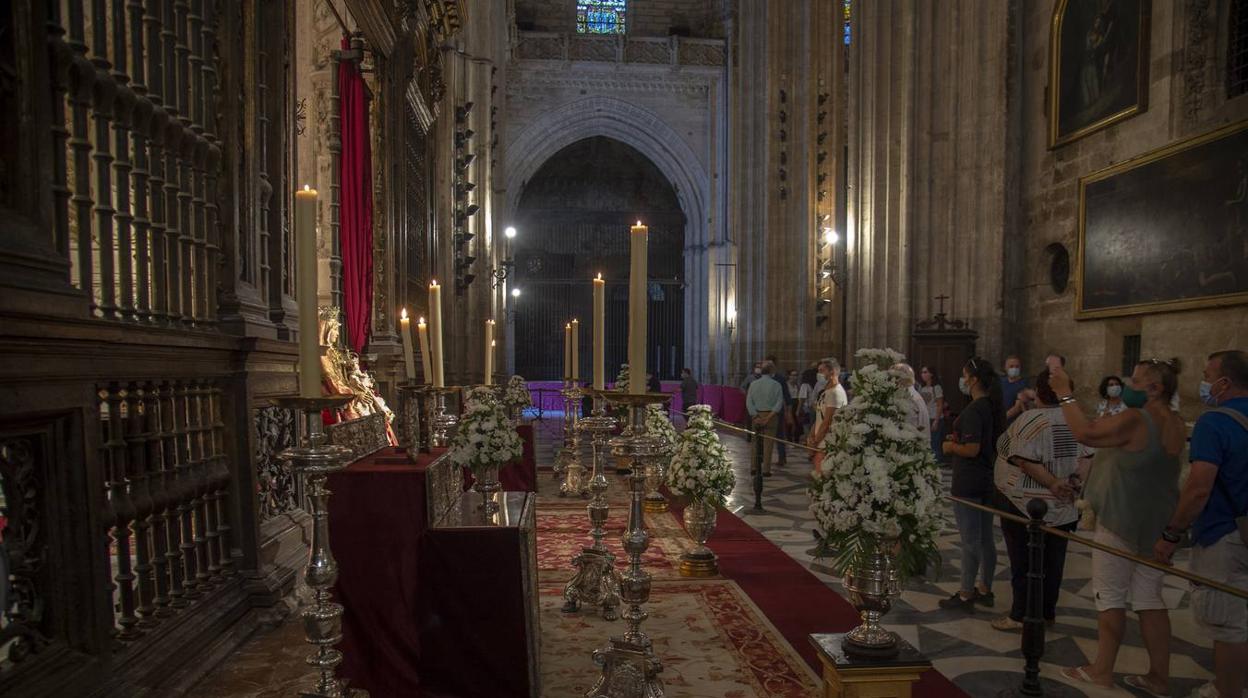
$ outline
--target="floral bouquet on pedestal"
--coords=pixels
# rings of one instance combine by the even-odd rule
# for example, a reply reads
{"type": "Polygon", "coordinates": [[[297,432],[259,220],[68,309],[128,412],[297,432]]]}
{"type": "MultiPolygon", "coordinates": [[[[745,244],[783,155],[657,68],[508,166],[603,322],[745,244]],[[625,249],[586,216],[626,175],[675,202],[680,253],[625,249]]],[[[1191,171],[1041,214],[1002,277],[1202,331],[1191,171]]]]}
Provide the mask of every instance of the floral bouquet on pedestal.
{"type": "Polygon", "coordinates": [[[646,435],[659,440],[661,444],[658,455],[647,462],[645,473],[645,507],[648,512],[664,512],[668,510],[668,503],[660,491],[671,459],[677,448],[677,434],[668,416],[666,404],[648,404],[645,414],[646,435]]]}
{"type": "Polygon", "coordinates": [[[687,427],[680,435],[676,450],[669,466],[666,479],[669,489],[675,494],[688,497],[690,501],[683,514],[686,530],[698,545],[696,549],[681,556],[680,573],[686,576],[713,576],[718,573],[716,555],[704,545],[714,529],[717,509],[724,505],[735,484],[735,476],[727,452],[714,428],[711,407],[705,404],[690,406],[687,427]]]}
{"type": "Polygon", "coordinates": [[[512,375],[503,392],[502,401],[504,406],[514,421],[518,421],[525,408],[532,405],[532,398],[525,379],[518,375],[512,375]]]}
{"type": "Polygon", "coordinates": [[[864,624],[849,633],[847,641],[862,652],[880,656],[896,652],[896,637],[878,626],[878,618],[891,607],[891,598],[899,593],[900,580],[923,572],[929,562],[938,559],[935,539],[940,525],[939,506],[940,475],[927,438],[907,420],[909,393],[899,385],[900,373],[891,368],[905,358],[891,349],[863,349],[856,353],[857,367],[849,380],[855,397],[848,406],[839,410],[822,445],[825,456],[810,488],[811,510],[816,518],[821,550],[834,555],[834,569],[844,576],[844,585],[853,602],[863,614],[864,624]]]}
{"type": "Polygon", "coordinates": [[[504,465],[521,457],[523,445],[520,437],[510,422],[494,390],[487,386],[478,386],[469,390],[465,398],[465,408],[457,430],[450,442],[450,458],[452,462],[471,470],[475,479],[473,489],[484,496],[486,512],[491,514],[499,508],[492,495],[502,489],[498,479],[499,469],[504,465]]]}
{"type": "Polygon", "coordinates": [[[622,392],[627,392],[629,388],[630,375],[629,368],[629,364],[623,362],[615,379],[614,390],[622,392]]]}

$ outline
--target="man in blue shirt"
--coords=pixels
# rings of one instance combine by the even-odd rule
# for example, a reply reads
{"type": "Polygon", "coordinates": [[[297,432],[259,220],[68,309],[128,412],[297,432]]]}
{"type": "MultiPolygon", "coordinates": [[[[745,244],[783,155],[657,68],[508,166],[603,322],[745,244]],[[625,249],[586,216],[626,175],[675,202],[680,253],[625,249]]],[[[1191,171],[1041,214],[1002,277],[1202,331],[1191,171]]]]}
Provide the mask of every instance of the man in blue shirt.
{"type": "MultiPolygon", "coordinates": [[[[1190,571],[1237,588],[1248,588],[1248,548],[1240,534],[1236,520],[1248,513],[1248,429],[1233,415],[1212,410],[1199,417],[1190,440],[1191,469],[1173,517],[1154,547],[1155,558],[1168,564],[1185,530],[1190,526],[1194,545],[1190,571]]],[[[1201,698],[1240,697],[1248,677],[1248,601],[1194,584],[1191,605],[1196,621],[1214,640],[1214,681],[1193,693],[1201,698]]],[[[1233,350],[1214,353],[1208,359],[1200,389],[1204,403],[1248,417],[1248,353],[1233,350]]]]}
{"type": "Polygon", "coordinates": [[[753,430],[757,431],[760,436],[755,446],[751,474],[757,473],[761,465],[764,475],[771,476],[771,455],[774,444],[773,437],[777,436],[782,411],[784,406],[783,391],[780,383],[770,378],[775,368],[773,362],[765,361],[761,365],[762,379],[753,381],[748,388],[746,399],[746,407],[751,418],[753,430]]]}

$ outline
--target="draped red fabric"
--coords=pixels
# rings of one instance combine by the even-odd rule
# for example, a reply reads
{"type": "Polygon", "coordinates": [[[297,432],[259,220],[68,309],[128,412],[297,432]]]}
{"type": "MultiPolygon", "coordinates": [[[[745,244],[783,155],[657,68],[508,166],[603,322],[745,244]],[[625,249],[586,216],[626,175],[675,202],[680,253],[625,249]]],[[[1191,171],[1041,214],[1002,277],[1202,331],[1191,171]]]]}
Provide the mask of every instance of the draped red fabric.
{"type": "MultiPolygon", "coordinates": [[[[340,167],[341,196],[340,229],[343,299],[349,345],[357,353],[362,353],[371,331],[372,304],[373,242],[372,220],[373,214],[371,152],[368,121],[368,108],[365,84],[357,63],[344,61],[339,64],[339,82],[342,140],[340,167]]],[[[344,51],[350,48],[348,38],[344,36],[341,44],[344,51]]]]}

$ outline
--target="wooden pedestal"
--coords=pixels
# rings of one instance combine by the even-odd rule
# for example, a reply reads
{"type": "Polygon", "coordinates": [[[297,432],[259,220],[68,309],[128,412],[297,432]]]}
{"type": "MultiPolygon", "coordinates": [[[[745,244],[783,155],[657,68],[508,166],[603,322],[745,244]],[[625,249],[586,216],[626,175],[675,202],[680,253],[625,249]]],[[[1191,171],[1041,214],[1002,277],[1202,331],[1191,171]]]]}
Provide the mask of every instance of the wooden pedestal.
{"type": "Polygon", "coordinates": [[[844,633],[834,634],[813,634],[808,637],[817,650],[823,667],[823,698],[910,698],[914,682],[918,681],[922,673],[931,668],[931,663],[906,642],[899,639],[900,651],[896,657],[886,660],[861,660],[849,657],[844,652],[842,646],[844,633]]]}

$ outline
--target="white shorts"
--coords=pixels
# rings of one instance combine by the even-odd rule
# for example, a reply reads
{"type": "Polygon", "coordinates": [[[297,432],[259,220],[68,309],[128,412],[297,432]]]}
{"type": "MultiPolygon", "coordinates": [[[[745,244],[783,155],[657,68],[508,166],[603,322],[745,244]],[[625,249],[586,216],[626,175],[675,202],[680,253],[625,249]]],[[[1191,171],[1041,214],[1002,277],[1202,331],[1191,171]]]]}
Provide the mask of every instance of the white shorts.
{"type": "MultiPolygon", "coordinates": [[[[1135,612],[1166,609],[1161,593],[1163,585],[1164,572],[1094,548],[1092,556],[1092,580],[1096,609],[1100,611],[1129,608],[1135,612]]],[[[1120,550],[1131,552],[1128,542],[1098,524],[1093,539],[1098,542],[1120,550]]]]}
{"type": "MultiPolygon", "coordinates": [[[[1237,597],[1193,583],[1191,606],[1196,622],[1208,632],[1213,641],[1229,643],[1248,643],[1248,600],[1237,597]]],[[[1194,546],[1192,550],[1191,572],[1239,588],[1248,588],[1248,547],[1241,541],[1238,531],[1233,531],[1210,546],[1194,546]]]]}

